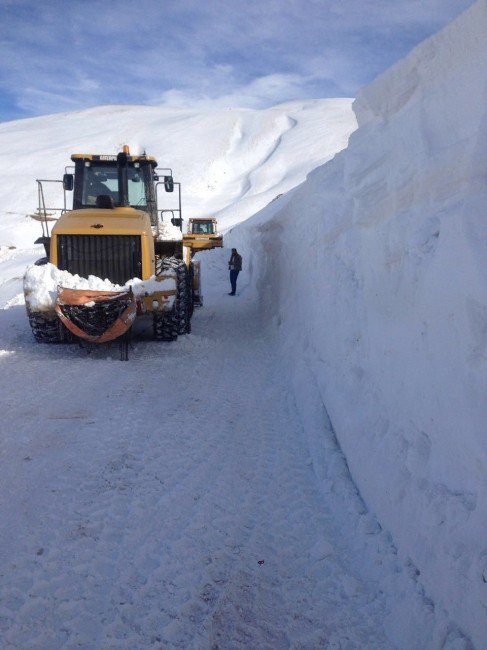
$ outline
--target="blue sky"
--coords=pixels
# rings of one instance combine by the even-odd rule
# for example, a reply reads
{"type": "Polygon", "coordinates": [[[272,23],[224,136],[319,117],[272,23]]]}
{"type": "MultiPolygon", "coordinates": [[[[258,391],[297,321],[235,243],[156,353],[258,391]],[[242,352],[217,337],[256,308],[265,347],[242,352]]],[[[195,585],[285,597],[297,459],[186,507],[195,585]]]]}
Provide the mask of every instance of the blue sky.
{"type": "Polygon", "coordinates": [[[45,0],[44,0],[0,0],[0,121],[108,104],[133,104],[203,106],[264,107],[293,99],[354,96],[358,88],[371,80],[422,40],[439,29],[472,4],[473,0],[45,0]]]}

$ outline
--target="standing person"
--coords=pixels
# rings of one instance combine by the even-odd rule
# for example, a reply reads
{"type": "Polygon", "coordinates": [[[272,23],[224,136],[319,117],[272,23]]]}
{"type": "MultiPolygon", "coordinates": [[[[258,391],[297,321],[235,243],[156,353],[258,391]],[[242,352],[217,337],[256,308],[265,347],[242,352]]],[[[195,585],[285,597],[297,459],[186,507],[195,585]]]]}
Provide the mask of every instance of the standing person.
{"type": "Polygon", "coordinates": [[[230,279],[232,291],[228,295],[236,295],[236,288],[237,278],[239,273],[242,269],[242,257],[238,253],[236,248],[232,248],[232,253],[229,261],[230,279]]]}

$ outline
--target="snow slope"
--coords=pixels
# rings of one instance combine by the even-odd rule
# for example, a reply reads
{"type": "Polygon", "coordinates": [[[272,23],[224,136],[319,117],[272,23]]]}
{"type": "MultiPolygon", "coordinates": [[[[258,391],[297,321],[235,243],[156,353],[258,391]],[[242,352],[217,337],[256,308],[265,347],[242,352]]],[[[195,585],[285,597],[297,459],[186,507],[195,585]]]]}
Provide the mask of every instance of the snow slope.
{"type": "MultiPolygon", "coordinates": [[[[175,179],[182,183],[183,217],[216,215],[223,227],[239,222],[255,213],[275,197],[303,181],[307,173],[346,146],[350,134],[357,126],[350,99],[330,99],[293,102],[264,110],[238,109],[196,110],[139,106],[109,106],[0,124],[0,169],[2,176],[0,191],[0,244],[27,247],[39,236],[40,225],[27,217],[37,206],[36,178],[61,179],[72,153],[116,153],[124,143],[129,144],[133,153],[146,151],[157,158],[160,167],[171,166],[175,179]]],[[[51,207],[63,205],[59,186],[45,186],[46,200],[51,207]]]]}
{"type": "Polygon", "coordinates": [[[354,104],[359,126],[345,151],[311,174],[305,183],[232,232],[227,242],[238,246],[264,309],[280,337],[308,434],[317,474],[326,486],[331,482],[325,467],[326,451],[320,429],[329,419],[363,498],[385,529],[391,532],[401,558],[414,564],[418,579],[438,610],[445,609],[480,648],[487,647],[487,224],[487,2],[481,0],[439,34],[432,37],[362,91],[354,104]]]}

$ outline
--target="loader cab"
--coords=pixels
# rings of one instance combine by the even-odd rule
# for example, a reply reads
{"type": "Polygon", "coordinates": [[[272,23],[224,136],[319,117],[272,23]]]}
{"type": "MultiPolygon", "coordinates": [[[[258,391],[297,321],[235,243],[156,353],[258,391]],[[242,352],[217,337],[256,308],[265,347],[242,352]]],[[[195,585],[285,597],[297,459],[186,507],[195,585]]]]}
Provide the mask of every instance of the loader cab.
{"type": "MultiPolygon", "coordinates": [[[[157,211],[154,181],[154,170],[157,163],[153,158],[142,156],[133,157],[126,156],[124,173],[120,182],[120,167],[115,156],[75,155],[71,157],[75,164],[73,204],[73,209],[114,208],[122,206],[128,206],[148,212],[154,224],[157,219],[157,211]]],[[[69,182],[65,175],[64,183],[69,182]]]]}
{"type": "Polygon", "coordinates": [[[195,235],[216,235],[216,219],[190,219],[188,226],[188,233],[195,235]]]}
{"type": "Polygon", "coordinates": [[[190,218],[188,222],[188,227],[187,232],[183,237],[183,244],[189,252],[191,258],[199,251],[208,250],[223,246],[223,239],[222,235],[218,234],[217,220],[211,216],[207,218],[190,218]]]}

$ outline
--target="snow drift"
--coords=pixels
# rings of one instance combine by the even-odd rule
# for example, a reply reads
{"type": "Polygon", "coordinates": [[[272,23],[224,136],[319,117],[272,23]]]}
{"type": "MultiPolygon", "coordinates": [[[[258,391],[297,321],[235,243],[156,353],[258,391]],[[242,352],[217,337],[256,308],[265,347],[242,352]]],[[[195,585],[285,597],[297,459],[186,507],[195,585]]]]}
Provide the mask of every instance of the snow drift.
{"type": "Polygon", "coordinates": [[[317,473],[323,481],[320,430],[323,418],[329,417],[359,490],[383,526],[391,531],[402,560],[414,563],[416,575],[428,595],[483,648],[487,637],[486,425],[487,419],[487,230],[485,208],[487,204],[487,3],[482,0],[433,38],[426,41],[362,91],[353,105],[359,125],[346,150],[308,176],[308,181],[233,231],[229,243],[241,248],[255,288],[259,291],[264,312],[279,334],[293,374],[297,401],[302,410],[317,473]]]}

